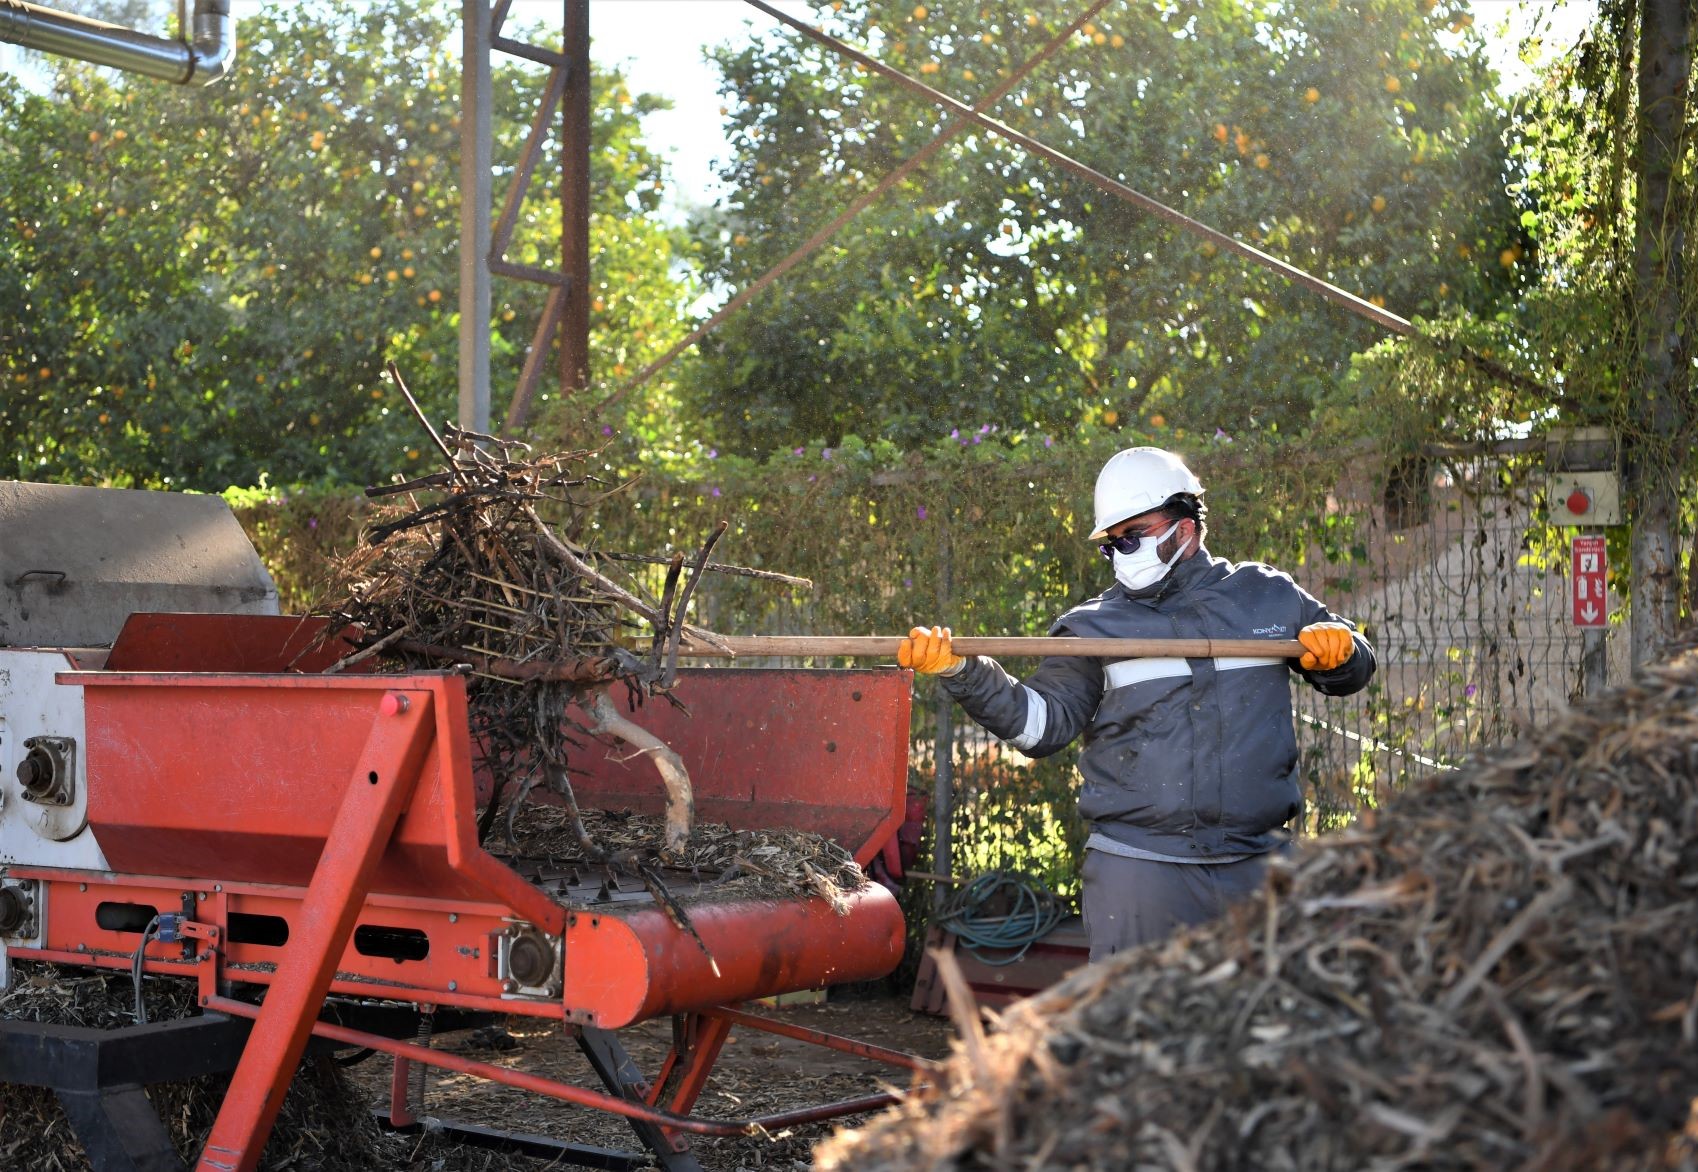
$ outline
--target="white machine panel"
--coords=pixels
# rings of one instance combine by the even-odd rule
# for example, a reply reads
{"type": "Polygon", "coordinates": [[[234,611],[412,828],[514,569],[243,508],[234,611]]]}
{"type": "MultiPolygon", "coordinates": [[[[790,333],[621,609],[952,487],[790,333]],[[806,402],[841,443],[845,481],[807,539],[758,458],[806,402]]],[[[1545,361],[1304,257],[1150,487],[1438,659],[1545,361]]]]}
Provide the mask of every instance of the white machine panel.
{"type": "Polygon", "coordinates": [[[21,865],[106,871],[109,865],[87,824],[88,810],[83,697],[82,688],[56,685],[53,676],[74,666],[63,650],[0,648],[0,875],[9,867],[21,865]],[[32,801],[18,772],[30,752],[29,742],[39,739],[67,762],[70,791],[64,800],[32,801]]]}

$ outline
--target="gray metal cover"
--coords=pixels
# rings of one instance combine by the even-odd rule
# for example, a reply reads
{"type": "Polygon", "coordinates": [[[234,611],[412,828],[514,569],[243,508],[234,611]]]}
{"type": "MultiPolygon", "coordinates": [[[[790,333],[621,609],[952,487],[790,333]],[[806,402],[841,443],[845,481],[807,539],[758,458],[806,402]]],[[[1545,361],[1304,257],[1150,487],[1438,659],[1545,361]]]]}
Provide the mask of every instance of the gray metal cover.
{"type": "Polygon", "coordinates": [[[0,481],[0,646],[91,647],[110,645],[129,614],[140,612],[278,614],[277,593],[270,576],[229,507],[217,496],[0,481]]]}

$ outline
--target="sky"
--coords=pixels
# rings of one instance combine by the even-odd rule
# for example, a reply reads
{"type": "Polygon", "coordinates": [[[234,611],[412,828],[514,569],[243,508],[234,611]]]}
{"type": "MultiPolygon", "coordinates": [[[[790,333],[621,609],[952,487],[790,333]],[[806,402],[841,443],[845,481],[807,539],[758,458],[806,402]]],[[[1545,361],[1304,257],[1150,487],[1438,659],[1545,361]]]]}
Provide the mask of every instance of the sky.
{"type": "MultiPolygon", "coordinates": [[[[713,160],[728,153],[718,112],[717,73],[704,55],[711,46],[740,40],[777,22],[739,0],[591,0],[592,55],[601,65],[621,64],[633,92],[654,93],[670,99],[674,108],[645,118],[645,139],[671,161],[671,178],[664,213],[679,220],[691,204],[711,203],[720,191],[713,160]]],[[[1533,71],[1517,59],[1517,50],[1528,31],[1541,28],[1546,55],[1568,49],[1597,11],[1597,0],[1475,0],[1476,27],[1484,34],[1507,93],[1525,86],[1533,71]]],[[[561,0],[514,0],[512,22],[528,24],[559,21],[561,0]]],[[[774,0],[774,6],[807,19],[815,6],[802,0],[774,0]]],[[[0,45],[0,69],[19,67],[20,52],[0,45]]],[[[259,7],[259,0],[237,0],[233,7],[237,19],[259,7]]],[[[964,0],[932,0],[935,6],[964,0]]],[[[1060,11],[1069,6],[1060,0],[1052,0],[1060,11]]],[[[50,8],[54,0],[39,0],[50,8]]]]}

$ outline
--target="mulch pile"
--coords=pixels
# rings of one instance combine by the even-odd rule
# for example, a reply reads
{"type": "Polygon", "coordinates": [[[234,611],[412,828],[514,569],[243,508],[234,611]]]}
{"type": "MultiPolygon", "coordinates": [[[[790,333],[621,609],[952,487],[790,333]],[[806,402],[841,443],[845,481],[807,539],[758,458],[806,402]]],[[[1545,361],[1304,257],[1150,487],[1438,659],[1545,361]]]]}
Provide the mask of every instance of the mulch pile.
{"type": "MultiPolygon", "coordinates": [[[[349,1069],[327,1054],[306,1057],[290,1086],[259,1163],[260,1172],[378,1172],[385,1169],[410,1169],[416,1172],[525,1172],[559,1165],[456,1143],[433,1131],[403,1134],[382,1130],[371,1113],[374,1106],[387,1104],[388,1063],[384,1059],[349,1069]],[[354,1075],[378,1068],[382,1097],[374,1099],[354,1075]]],[[[134,990],[129,975],[81,971],[38,962],[17,963],[13,990],[0,996],[0,1019],[112,1029],[133,1025],[134,990]]],[[[0,1169],[34,1172],[89,1172],[90,1164],[51,1090],[0,1083],[0,1169]]],[[[191,1168],[208,1139],[229,1080],[226,1075],[149,1086],[146,1091],[179,1154],[191,1168]]],[[[144,982],[143,998],[149,1021],[170,1021],[195,1014],[198,993],[193,981],[148,978],[144,982]]]]}
{"type": "Polygon", "coordinates": [[[1411,785],[1391,803],[1277,868],[1265,898],[1242,906],[1227,920],[1084,969],[996,1021],[988,1037],[969,1013],[941,1089],[817,1149],[821,1170],[1024,1168],[1132,1169],[1650,1169],[1698,1167],[1698,654],[1686,652],[1631,685],[1587,703],[1524,743],[1411,785]]]}
{"type": "MultiPolygon", "coordinates": [[[[327,1172],[363,1172],[401,1164],[419,1140],[382,1133],[372,1119],[367,1100],[332,1061],[318,1057],[307,1061],[292,1083],[261,1163],[263,1169],[312,1169],[327,1172]]],[[[129,976],[75,971],[46,964],[20,963],[12,991],[0,997],[0,1018],[109,1029],[133,1025],[134,992],[129,976]]],[[[0,1083],[0,1168],[50,1172],[83,1172],[90,1166],[51,1090],[0,1083]]],[[[179,1153],[192,1164],[210,1133],[228,1078],[212,1076],[148,1088],[148,1093],[179,1153]]],[[[191,981],[147,979],[144,984],[144,1003],[151,1021],[172,1021],[193,1014],[198,991],[191,981]]]]}

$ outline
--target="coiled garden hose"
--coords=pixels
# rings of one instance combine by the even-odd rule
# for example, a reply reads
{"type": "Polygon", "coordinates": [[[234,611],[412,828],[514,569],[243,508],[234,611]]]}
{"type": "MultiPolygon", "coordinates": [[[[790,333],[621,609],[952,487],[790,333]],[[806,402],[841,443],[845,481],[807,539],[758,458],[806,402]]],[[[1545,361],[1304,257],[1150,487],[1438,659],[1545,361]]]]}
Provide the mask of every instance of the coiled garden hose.
{"type": "Polygon", "coordinates": [[[1002,967],[1022,959],[1032,944],[1053,930],[1069,911],[1063,898],[1015,873],[996,871],[981,875],[953,893],[945,903],[936,922],[952,934],[982,963],[1002,967]],[[986,951],[1011,954],[999,957],[987,956],[986,951]]]}

